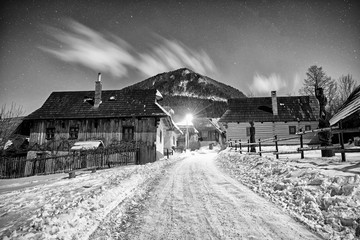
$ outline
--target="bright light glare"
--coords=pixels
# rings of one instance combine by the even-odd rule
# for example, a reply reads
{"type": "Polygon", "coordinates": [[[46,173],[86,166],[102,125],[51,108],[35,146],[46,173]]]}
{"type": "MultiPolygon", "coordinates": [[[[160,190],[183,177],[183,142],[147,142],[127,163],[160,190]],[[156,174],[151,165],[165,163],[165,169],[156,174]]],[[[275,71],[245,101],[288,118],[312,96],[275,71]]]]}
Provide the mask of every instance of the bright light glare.
{"type": "Polygon", "coordinates": [[[185,117],[185,119],[187,123],[192,123],[190,122],[194,119],[193,118],[192,114],[187,114],[185,117]]]}

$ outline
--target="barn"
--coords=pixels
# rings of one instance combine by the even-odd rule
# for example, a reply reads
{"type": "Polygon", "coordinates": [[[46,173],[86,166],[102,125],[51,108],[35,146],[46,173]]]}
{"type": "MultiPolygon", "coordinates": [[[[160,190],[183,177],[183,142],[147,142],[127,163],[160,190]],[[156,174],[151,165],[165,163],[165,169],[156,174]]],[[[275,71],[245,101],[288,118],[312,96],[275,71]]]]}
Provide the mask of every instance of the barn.
{"type": "MultiPolygon", "coordinates": [[[[338,124],[342,126],[341,127],[345,129],[354,128],[360,128],[360,86],[357,86],[342,105],[334,115],[329,121],[331,126],[338,124]]],[[[346,142],[354,140],[356,141],[356,145],[360,145],[360,132],[358,131],[356,132],[345,132],[343,136],[346,142]]]]}
{"type": "MultiPolygon", "coordinates": [[[[102,90],[101,74],[95,82],[95,91],[83,91],[53,92],[39,109],[28,115],[25,119],[30,125],[30,136],[29,141],[30,145],[36,144],[41,145],[51,142],[51,148],[59,150],[62,146],[59,145],[65,140],[72,143],[80,141],[101,140],[105,146],[121,142],[142,143],[150,147],[153,153],[149,157],[153,161],[162,157],[164,153],[164,142],[173,141],[173,138],[165,141],[166,136],[173,136],[169,132],[179,130],[172,120],[170,114],[157,102],[163,98],[157,90],[131,90],[127,89],[119,90],[102,90]]],[[[27,158],[32,158],[36,156],[36,151],[30,151],[27,158]]]]}
{"type": "MultiPolygon", "coordinates": [[[[317,99],[311,96],[284,96],[278,97],[275,91],[271,91],[271,97],[258,97],[246,98],[228,99],[228,108],[219,121],[225,126],[226,130],[227,140],[233,139],[240,139],[246,142],[250,137],[250,131],[251,123],[253,123],[255,130],[255,140],[272,138],[275,134],[279,138],[288,138],[295,135],[300,129],[307,130],[316,129],[318,125],[319,107],[317,99]]],[[[317,136],[313,134],[308,134],[304,136],[304,143],[310,144],[318,141],[317,136]]],[[[299,144],[299,140],[289,140],[278,143],[281,144],[299,144]]]]}

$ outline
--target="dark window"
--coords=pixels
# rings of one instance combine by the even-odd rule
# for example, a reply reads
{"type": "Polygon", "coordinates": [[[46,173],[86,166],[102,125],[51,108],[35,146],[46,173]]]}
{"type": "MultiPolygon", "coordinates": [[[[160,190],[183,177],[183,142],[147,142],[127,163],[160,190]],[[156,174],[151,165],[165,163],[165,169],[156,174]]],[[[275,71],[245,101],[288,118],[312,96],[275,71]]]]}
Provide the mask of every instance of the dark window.
{"type": "Polygon", "coordinates": [[[273,111],[271,107],[267,106],[259,106],[258,109],[269,113],[273,114],[273,111]]]}
{"type": "Polygon", "coordinates": [[[69,139],[76,139],[78,138],[79,128],[80,127],[70,127],[69,132],[69,139]]]}
{"type": "Polygon", "coordinates": [[[305,131],[307,131],[311,130],[311,125],[306,125],[305,127],[305,131]]]}
{"type": "Polygon", "coordinates": [[[123,140],[126,141],[130,141],[134,140],[134,127],[123,127],[123,140]]]}
{"type": "Polygon", "coordinates": [[[160,144],[162,141],[162,131],[160,129],[160,144]]]}
{"type": "Polygon", "coordinates": [[[295,134],[296,134],[296,126],[289,126],[289,134],[292,134],[290,135],[295,134]]]}
{"type": "Polygon", "coordinates": [[[46,154],[45,152],[40,152],[36,153],[36,158],[39,159],[43,158],[47,155],[46,154]]]}
{"type": "Polygon", "coordinates": [[[55,133],[55,128],[53,127],[49,127],[51,128],[46,128],[46,138],[47,140],[51,140],[54,139],[55,133]]]}
{"type": "Polygon", "coordinates": [[[250,127],[246,127],[246,136],[250,136],[250,127]]]}

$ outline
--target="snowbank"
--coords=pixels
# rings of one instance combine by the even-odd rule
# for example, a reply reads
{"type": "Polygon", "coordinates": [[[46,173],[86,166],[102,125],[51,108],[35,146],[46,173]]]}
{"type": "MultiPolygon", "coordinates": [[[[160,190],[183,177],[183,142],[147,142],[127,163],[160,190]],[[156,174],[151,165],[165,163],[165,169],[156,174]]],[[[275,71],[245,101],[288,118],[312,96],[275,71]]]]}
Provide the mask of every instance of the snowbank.
{"type": "MultiPolygon", "coordinates": [[[[246,185],[255,192],[278,205],[288,212],[294,217],[322,236],[326,239],[360,239],[360,177],[358,172],[344,171],[350,163],[342,167],[340,157],[324,159],[320,158],[307,158],[303,160],[299,159],[299,155],[293,159],[285,158],[276,159],[272,156],[260,157],[256,155],[247,155],[232,151],[228,149],[219,154],[218,159],[219,165],[234,177],[246,185]]],[[[356,158],[358,163],[360,159],[358,154],[356,158]]]]}
{"type": "MultiPolygon", "coordinates": [[[[0,239],[86,239],[96,230],[99,225],[113,209],[122,207],[122,203],[134,198],[134,196],[142,192],[142,191],[151,180],[162,175],[164,170],[168,166],[178,160],[180,156],[173,156],[170,160],[164,159],[150,164],[119,167],[110,169],[100,170],[94,173],[89,172],[78,172],[76,178],[69,179],[68,177],[57,178],[53,177],[54,180],[48,181],[48,176],[43,176],[45,182],[32,187],[27,187],[20,190],[6,192],[0,195],[0,239]]],[[[37,181],[41,181],[41,176],[37,176],[37,181]]],[[[18,182],[11,185],[18,186],[18,182]]],[[[6,183],[10,183],[8,179],[6,183]]]]}

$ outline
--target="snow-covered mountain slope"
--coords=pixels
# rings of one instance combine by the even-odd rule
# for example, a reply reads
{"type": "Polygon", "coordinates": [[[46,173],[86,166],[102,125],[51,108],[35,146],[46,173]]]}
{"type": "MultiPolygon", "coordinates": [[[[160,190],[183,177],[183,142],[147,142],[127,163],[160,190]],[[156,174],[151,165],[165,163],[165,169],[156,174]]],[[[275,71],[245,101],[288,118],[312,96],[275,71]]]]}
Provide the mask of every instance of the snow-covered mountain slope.
{"type": "Polygon", "coordinates": [[[164,97],[161,103],[164,106],[169,106],[179,115],[183,115],[189,112],[193,113],[195,115],[211,117],[219,117],[226,111],[227,105],[226,101],[230,98],[238,98],[247,97],[240,91],[230,86],[217,81],[186,68],[182,68],[177,70],[168,72],[162,73],[130,86],[127,88],[136,89],[158,89],[164,97]]]}

